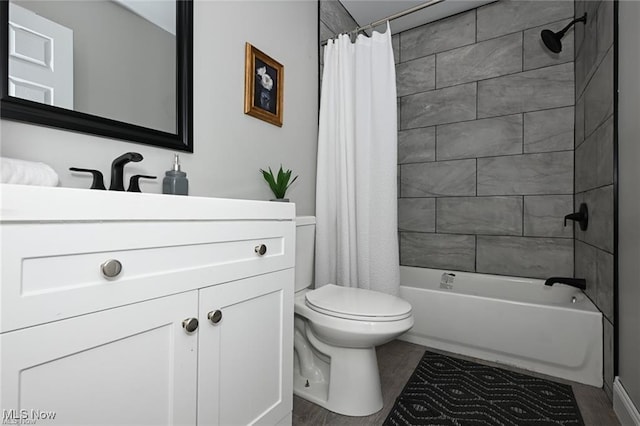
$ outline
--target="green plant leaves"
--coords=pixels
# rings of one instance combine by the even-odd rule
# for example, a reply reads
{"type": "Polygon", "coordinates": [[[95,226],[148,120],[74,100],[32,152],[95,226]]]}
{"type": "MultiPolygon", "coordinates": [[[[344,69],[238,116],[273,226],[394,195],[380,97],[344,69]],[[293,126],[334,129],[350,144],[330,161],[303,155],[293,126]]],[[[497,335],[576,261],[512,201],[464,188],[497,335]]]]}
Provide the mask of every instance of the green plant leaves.
{"type": "Polygon", "coordinates": [[[295,181],[298,177],[297,175],[290,181],[292,172],[293,171],[289,170],[284,171],[282,165],[281,165],[276,177],[270,167],[269,168],[268,172],[262,169],[260,171],[273,192],[277,199],[281,199],[285,197],[285,194],[287,190],[295,181]]]}

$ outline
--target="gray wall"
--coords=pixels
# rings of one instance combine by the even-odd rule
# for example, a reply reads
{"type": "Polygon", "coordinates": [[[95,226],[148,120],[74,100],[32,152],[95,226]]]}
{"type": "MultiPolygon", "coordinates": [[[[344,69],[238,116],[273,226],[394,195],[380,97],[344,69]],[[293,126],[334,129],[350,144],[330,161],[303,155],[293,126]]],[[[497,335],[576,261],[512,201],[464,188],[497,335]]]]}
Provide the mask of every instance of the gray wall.
{"type": "Polygon", "coordinates": [[[175,111],[176,101],[175,78],[176,58],[176,41],[174,36],[112,1],[38,1],[28,0],[15,3],[74,31],[74,110],[169,132],[176,133],[175,111]]]}
{"type": "MultiPolygon", "coordinates": [[[[318,98],[317,83],[317,31],[318,19],[317,2],[268,1],[196,1],[194,8],[194,154],[182,153],[181,157],[190,185],[190,195],[216,197],[267,200],[274,197],[258,170],[268,166],[277,167],[281,164],[300,176],[286,195],[296,204],[297,214],[310,215],[315,213],[315,190],[318,98]],[[285,66],[283,124],[281,128],[244,114],[244,76],[245,44],[247,40],[285,66]]],[[[133,143],[0,119],[0,153],[4,156],[48,163],[61,176],[61,186],[87,188],[92,184],[90,178],[70,173],[67,168],[74,166],[101,169],[107,176],[112,159],[128,151],[139,151],[145,158],[142,162],[129,165],[125,168],[126,180],[133,174],[148,174],[161,176],[171,167],[173,151],[133,143]]],[[[161,180],[141,182],[143,192],[161,193],[161,180]]]]}
{"type": "Polygon", "coordinates": [[[619,279],[618,295],[619,303],[618,322],[619,332],[619,379],[638,410],[640,407],[640,338],[640,276],[640,232],[637,222],[640,217],[640,198],[638,190],[640,179],[640,122],[638,114],[640,110],[640,86],[637,79],[640,74],[640,51],[637,44],[640,39],[640,2],[623,1],[619,3],[619,110],[618,114],[619,182],[619,249],[618,253],[619,279]]]}
{"type": "Polygon", "coordinates": [[[575,166],[575,210],[584,201],[589,209],[589,226],[585,232],[575,225],[575,276],[587,279],[587,294],[604,314],[604,369],[605,389],[611,397],[613,381],[614,290],[614,156],[614,122],[613,111],[614,81],[614,3],[610,1],[592,1],[576,0],[575,5],[576,18],[587,12],[587,24],[576,26],[575,52],[576,95],[575,166]]]}
{"type": "Polygon", "coordinates": [[[401,265],[541,278],[573,275],[573,233],[571,227],[563,227],[563,216],[573,211],[573,154],[574,108],[573,31],[569,31],[563,40],[565,48],[561,54],[553,54],[544,48],[539,37],[542,28],[560,30],[574,15],[573,1],[540,2],[505,0],[395,35],[397,87],[399,99],[399,134],[398,149],[400,184],[399,219],[401,265]]]}

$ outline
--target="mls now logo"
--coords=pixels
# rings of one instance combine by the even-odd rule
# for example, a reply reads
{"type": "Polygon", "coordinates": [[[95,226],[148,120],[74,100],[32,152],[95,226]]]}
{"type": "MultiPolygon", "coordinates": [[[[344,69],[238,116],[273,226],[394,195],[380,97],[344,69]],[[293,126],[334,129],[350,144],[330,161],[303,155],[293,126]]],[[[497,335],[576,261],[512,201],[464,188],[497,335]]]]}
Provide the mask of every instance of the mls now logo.
{"type": "Polygon", "coordinates": [[[52,411],[46,411],[34,409],[2,409],[2,425],[16,425],[35,424],[39,420],[54,420],[56,416],[56,412],[52,411]]]}

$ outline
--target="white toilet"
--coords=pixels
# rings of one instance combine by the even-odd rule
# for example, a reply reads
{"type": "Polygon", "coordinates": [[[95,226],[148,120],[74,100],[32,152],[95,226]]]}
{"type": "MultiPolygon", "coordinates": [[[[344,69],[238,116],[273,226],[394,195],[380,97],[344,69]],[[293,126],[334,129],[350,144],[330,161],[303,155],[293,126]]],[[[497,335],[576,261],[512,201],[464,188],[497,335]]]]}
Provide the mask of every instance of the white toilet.
{"type": "Polygon", "coordinates": [[[294,393],[331,411],[348,416],[364,416],[372,414],[382,409],[383,404],[375,346],[386,343],[410,329],[413,325],[412,307],[409,303],[397,297],[374,291],[336,286],[331,283],[312,291],[314,258],[315,218],[310,216],[296,218],[295,314],[294,357],[294,393]]]}

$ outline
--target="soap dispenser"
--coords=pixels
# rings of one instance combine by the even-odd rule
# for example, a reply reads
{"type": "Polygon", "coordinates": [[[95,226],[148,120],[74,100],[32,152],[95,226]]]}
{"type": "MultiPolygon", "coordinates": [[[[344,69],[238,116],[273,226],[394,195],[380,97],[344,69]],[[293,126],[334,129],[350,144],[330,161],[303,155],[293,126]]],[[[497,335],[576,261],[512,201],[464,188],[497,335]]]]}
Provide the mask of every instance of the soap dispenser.
{"type": "Polygon", "coordinates": [[[172,170],[166,171],[163,181],[163,194],[188,195],[188,180],[185,172],[181,171],[181,168],[178,154],[175,154],[172,170]]]}

